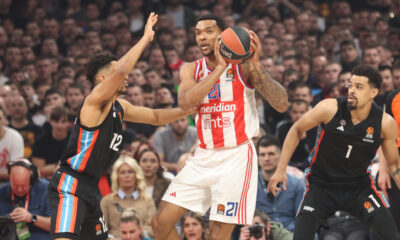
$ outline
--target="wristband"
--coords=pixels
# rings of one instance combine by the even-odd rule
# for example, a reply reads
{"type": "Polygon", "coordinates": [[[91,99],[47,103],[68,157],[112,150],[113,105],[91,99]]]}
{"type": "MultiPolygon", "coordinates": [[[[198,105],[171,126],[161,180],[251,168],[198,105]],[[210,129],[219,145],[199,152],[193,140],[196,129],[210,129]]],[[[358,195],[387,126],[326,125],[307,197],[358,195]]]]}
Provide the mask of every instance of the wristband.
{"type": "Polygon", "coordinates": [[[392,173],[392,177],[394,177],[398,174],[400,173],[400,168],[398,168],[392,173]]]}
{"type": "Polygon", "coordinates": [[[32,220],[31,218],[32,223],[35,223],[37,220],[37,215],[32,215],[32,220]]]}

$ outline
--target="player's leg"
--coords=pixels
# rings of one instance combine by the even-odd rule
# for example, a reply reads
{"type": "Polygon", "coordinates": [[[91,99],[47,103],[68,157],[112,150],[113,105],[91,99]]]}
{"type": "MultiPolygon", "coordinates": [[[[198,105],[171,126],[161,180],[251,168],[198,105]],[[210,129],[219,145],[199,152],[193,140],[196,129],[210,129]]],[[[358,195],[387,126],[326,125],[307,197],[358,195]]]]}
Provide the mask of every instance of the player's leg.
{"type": "Polygon", "coordinates": [[[158,210],[152,220],[152,225],[154,236],[154,240],[176,240],[180,239],[180,238],[175,228],[175,224],[179,221],[188,210],[184,208],[169,202],[162,201],[159,206],[158,210]]]}
{"type": "Polygon", "coordinates": [[[89,209],[92,211],[88,213],[85,218],[81,226],[80,237],[80,239],[106,240],[108,237],[108,231],[107,227],[100,205],[98,198],[94,197],[85,199],[90,205],[89,209]]]}
{"type": "Polygon", "coordinates": [[[375,187],[363,190],[359,196],[360,196],[355,203],[354,209],[351,213],[356,216],[362,221],[375,230],[382,239],[389,240],[400,240],[400,235],[394,220],[388,208],[389,207],[388,203],[384,197],[376,191],[375,187]]]}
{"type": "Polygon", "coordinates": [[[313,214],[304,213],[300,213],[297,217],[296,220],[294,232],[293,240],[313,240],[315,235],[315,234],[321,225],[321,222],[319,218],[313,214]]]}
{"type": "Polygon", "coordinates": [[[214,221],[210,221],[209,229],[210,233],[210,240],[229,240],[231,239],[231,235],[233,230],[236,225],[235,224],[231,224],[214,221]]]}
{"type": "Polygon", "coordinates": [[[79,239],[80,227],[83,221],[86,211],[86,207],[83,201],[75,195],[76,190],[78,186],[78,180],[64,173],[55,174],[51,181],[48,193],[49,202],[52,210],[50,237],[52,239],[79,239]]]}

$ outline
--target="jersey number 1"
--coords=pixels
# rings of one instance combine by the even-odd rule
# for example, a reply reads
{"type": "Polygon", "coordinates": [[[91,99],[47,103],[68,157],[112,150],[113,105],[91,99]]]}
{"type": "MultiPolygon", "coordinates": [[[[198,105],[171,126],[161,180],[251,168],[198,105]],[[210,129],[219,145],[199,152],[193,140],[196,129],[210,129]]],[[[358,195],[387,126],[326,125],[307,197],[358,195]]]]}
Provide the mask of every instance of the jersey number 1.
{"type": "Polygon", "coordinates": [[[353,146],[352,145],[348,145],[348,149],[345,157],[346,158],[348,159],[352,150],[353,146]]]}

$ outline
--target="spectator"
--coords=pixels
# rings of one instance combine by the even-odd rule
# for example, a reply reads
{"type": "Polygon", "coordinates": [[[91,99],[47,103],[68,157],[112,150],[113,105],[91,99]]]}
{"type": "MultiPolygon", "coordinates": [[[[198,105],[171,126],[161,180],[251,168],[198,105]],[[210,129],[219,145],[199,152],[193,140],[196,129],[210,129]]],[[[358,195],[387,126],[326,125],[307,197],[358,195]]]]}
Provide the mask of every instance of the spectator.
{"type": "Polygon", "coordinates": [[[269,180],[276,170],[281,152],[281,147],[279,141],[272,137],[264,137],[259,140],[257,148],[257,153],[258,153],[260,169],[258,177],[258,184],[256,208],[269,214],[273,221],[282,223],[285,228],[293,232],[298,208],[300,205],[305,190],[305,186],[302,180],[290,174],[287,174],[288,181],[287,184],[286,191],[281,191],[275,197],[270,193],[268,192],[267,188],[269,180]]]}
{"type": "Polygon", "coordinates": [[[294,92],[294,100],[302,100],[306,102],[309,106],[313,106],[314,104],[313,100],[314,100],[312,95],[310,86],[305,83],[299,82],[300,83],[296,83],[296,84],[294,92]]]}
{"type": "Polygon", "coordinates": [[[267,213],[264,212],[257,209],[256,209],[253,220],[253,224],[252,226],[256,225],[260,225],[262,227],[261,232],[262,230],[262,235],[258,238],[255,237],[250,234],[249,226],[247,225],[241,228],[241,233],[240,240],[257,240],[255,239],[264,240],[291,240],[292,238],[292,234],[282,226],[282,224],[278,222],[271,222],[271,220],[267,213]]]}
{"type": "Polygon", "coordinates": [[[7,166],[10,162],[18,159],[23,157],[24,153],[24,144],[22,136],[15,130],[6,126],[7,120],[3,110],[0,106],[0,185],[8,180],[8,175],[7,166]]]}
{"type": "Polygon", "coordinates": [[[128,100],[132,105],[139,106],[144,106],[142,91],[141,87],[139,85],[135,84],[129,84],[127,88],[126,100],[128,100]]]}
{"type": "Polygon", "coordinates": [[[347,71],[351,71],[353,67],[354,67],[359,64],[358,53],[356,47],[356,46],[353,41],[344,40],[340,45],[340,59],[343,70],[347,71]]]}
{"type": "Polygon", "coordinates": [[[126,209],[128,210],[123,211],[121,215],[120,222],[120,233],[121,237],[120,240],[152,240],[149,238],[143,238],[143,231],[140,220],[136,214],[135,210],[126,209]]]}
{"type": "Polygon", "coordinates": [[[189,31],[189,28],[195,24],[196,16],[193,11],[193,10],[187,7],[182,5],[181,0],[168,0],[166,4],[166,13],[169,19],[173,22],[173,26],[175,27],[179,27],[183,28],[187,31],[189,31]]]}
{"type": "Polygon", "coordinates": [[[161,84],[165,82],[163,78],[161,76],[159,70],[158,70],[155,68],[148,68],[144,73],[144,75],[146,79],[147,84],[151,86],[154,89],[156,89],[161,86],[161,84]]]}
{"type": "Polygon", "coordinates": [[[50,179],[55,171],[58,167],[58,163],[65,148],[68,142],[69,133],[68,130],[69,125],[68,116],[68,110],[64,107],[56,107],[52,109],[50,117],[51,132],[46,131],[39,136],[36,140],[34,144],[32,156],[32,162],[37,166],[42,177],[50,179]]]}
{"type": "Polygon", "coordinates": [[[66,92],[66,101],[69,108],[71,112],[74,117],[77,116],[79,108],[80,108],[85,96],[84,88],[79,84],[75,83],[74,83],[70,85],[66,92]]]}
{"type": "Polygon", "coordinates": [[[362,63],[373,67],[377,70],[380,63],[380,57],[378,53],[378,51],[376,47],[367,47],[363,49],[362,59],[362,63]]]}
{"type": "Polygon", "coordinates": [[[158,130],[154,135],[152,143],[157,152],[160,156],[162,165],[166,167],[169,171],[176,172],[177,168],[177,163],[180,156],[184,153],[189,151],[191,147],[195,144],[197,137],[197,132],[195,127],[189,126],[189,122],[187,117],[185,117],[170,123],[169,126],[161,130],[158,130]]]}
{"type": "Polygon", "coordinates": [[[161,161],[159,156],[155,150],[151,149],[144,149],[139,155],[137,159],[142,170],[143,171],[146,184],[146,192],[148,196],[152,196],[157,209],[164,194],[170,183],[170,180],[165,178],[163,174],[164,171],[161,165],[161,161]]]}
{"type": "Polygon", "coordinates": [[[175,104],[176,106],[175,101],[170,88],[166,85],[162,84],[161,86],[155,89],[155,95],[156,107],[159,108],[172,108],[175,104]]]}
{"type": "Polygon", "coordinates": [[[0,215],[4,215],[8,214],[14,222],[18,224],[23,230],[27,230],[31,235],[29,239],[36,240],[44,240],[49,239],[50,221],[50,217],[51,213],[49,203],[47,197],[48,187],[48,183],[46,180],[40,179],[36,168],[28,159],[19,159],[9,163],[9,168],[10,182],[0,187],[0,215]],[[24,229],[27,225],[28,229],[24,229]]]}
{"type": "Polygon", "coordinates": [[[11,117],[9,126],[17,130],[22,136],[24,140],[24,158],[30,158],[32,154],[33,147],[35,139],[39,136],[42,131],[42,128],[34,124],[31,119],[27,117],[28,108],[25,99],[20,95],[10,95],[6,100],[9,112],[11,117]]]}
{"type": "Polygon", "coordinates": [[[124,210],[129,208],[135,210],[139,219],[143,223],[144,235],[145,237],[152,236],[151,219],[155,212],[155,206],[153,200],[147,196],[145,188],[146,188],[142,170],[134,159],[126,156],[122,156],[114,163],[111,176],[112,186],[112,193],[104,197],[101,201],[101,206],[108,229],[110,235],[116,238],[120,237],[120,221],[119,221],[121,214],[124,210]]]}
{"type": "Polygon", "coordinates": [[[184,215],[181,222],[181,225],[183,240],[208,240],[209,238],[208,230],[205,222],[204,217],[201,216],[193,212],[190,211],[184,215]]]}

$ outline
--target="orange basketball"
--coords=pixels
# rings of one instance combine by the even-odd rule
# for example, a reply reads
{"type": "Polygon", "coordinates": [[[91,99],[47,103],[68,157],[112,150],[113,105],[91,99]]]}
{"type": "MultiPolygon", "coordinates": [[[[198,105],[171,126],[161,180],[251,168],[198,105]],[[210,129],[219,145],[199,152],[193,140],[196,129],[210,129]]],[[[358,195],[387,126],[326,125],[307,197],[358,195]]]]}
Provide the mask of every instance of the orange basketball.
{"type": "Polygon", "coordinates": [[[221,43],[220,52],[222,56],[226,59],[226,61],[234,64],[238,64],[243,63],[254,54],[254,49],[252,48],[250,43],[251,39],[248,30],[242,27],[238,26],[234,26],[224,30],[221,34],[221,43]]]}

